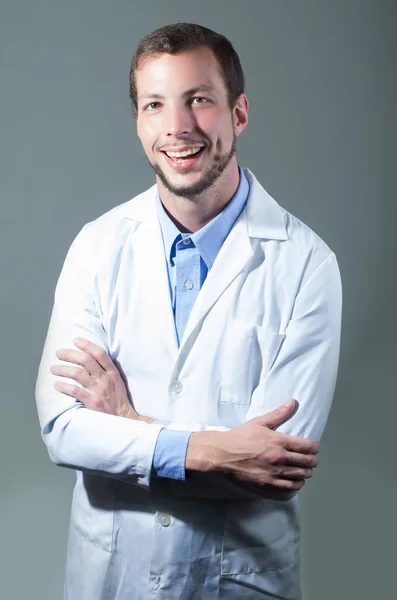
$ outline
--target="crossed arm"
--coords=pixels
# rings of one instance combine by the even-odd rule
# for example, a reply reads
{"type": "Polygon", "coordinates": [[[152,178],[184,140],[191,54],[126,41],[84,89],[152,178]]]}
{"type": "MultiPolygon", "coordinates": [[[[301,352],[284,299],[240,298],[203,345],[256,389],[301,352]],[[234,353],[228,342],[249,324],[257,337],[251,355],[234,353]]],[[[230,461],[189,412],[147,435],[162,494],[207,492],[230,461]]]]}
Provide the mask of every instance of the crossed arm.
{"type": "MultiPolygon", "coordinates": [[[[264,495],[277,489],[290,495],[300,489],[318,463],[319,440],[325,424],[333,395],[338,362],[341,302],[339,273],[334,255],[329,255],[313,273],[298,296],[284,342],[273,367],[253,393],[246,423],[229,431],[210,431],[211,427],[191,433],[186,454],[186,468],[190,476],[187,482],[175,482],[178,492],[183,494],[197,477],[204,485],[199,486],[204,495],[206,483],[216,492],[224,478],[226,484],[219,493],[235,495],[257,493],[264,495]],[[289,407],[277,408],[279,403],[295,397],[300,402],[297,411],[293,401],[289,407]],[[263,405],[268,406],[271,412],[263,416],[263,405]]],[[[91,249],[84,234],[80,234],[72,245],[58,282],[54,307],[38,377],[36,392],[42,434],[52,460],[59,465],[113,477],[148,488],[150,484],[153,454],[162,426],[143,415],[138,415],[129,401],[123,380],[107,354],[105,337],[93,292],[95,288],[91,249]],[[70,348],[72,338],[83,335],[98,348],[80,346],[75,351],[70,348]],[[58,365],[52,373],[61,378],[52,389],[54,380],[49,372],[57,350],[63,347],[57,357],[66,364],[58,365]],[[65,383],[64,377],[74,380],[77,384],[65,383]]]]}
{"type": "MultiPolygon", "coordinates": [[[[190,437],[187,449],[185,465],[188,472],[225,474],[239,481],[262,487],[278,488],[282,490],[297,491],[303,486],[306,479],[312,476],[313,470],[318,464],[319,444],[312,440],[276,432],[272,430],[293,414],[296,404],[292,398],[288,403],[263,416],[254,418],[242,425],[226,432],[212,431],[193,432],[190,437]]],[[[60,380],[55,383],[55,390],[77,399],[88,409],[151,424],[155,419],[138,414],[131,403],[125,384],[118,370],[106,352],[99,346],[85,339],[78,338],[73,341],[78,350],[61,349],[56,352],[57,358],[68,364],[55,365],[51,367],[52,374],[76,381],[79,385],[70,384],[60,380]]],[[[229,495],[235,495],[236,489],[232,494],[232,482],[229,481],[229,495]]],[[[246,489],[246,493],[258,492],[257,488],[246,489]]],[[[269,493],[276,490],[266,489],[269,493]]]]}

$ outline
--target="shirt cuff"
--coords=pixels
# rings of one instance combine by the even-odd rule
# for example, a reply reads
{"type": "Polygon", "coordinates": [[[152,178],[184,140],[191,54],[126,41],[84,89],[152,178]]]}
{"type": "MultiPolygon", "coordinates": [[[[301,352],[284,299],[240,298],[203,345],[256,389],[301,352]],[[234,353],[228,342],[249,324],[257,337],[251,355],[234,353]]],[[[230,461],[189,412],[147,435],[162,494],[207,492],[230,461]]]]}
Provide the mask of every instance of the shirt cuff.
{"type": "Polygon", "coordinates": [[[154,452],[152,467],[153,471],[160,477],[164,477],[173,479],[186,480],[185,466],[185,462],[188,443],[191,433],[188,431],[179,431],[162,429],[158,436],[154,452]]]}

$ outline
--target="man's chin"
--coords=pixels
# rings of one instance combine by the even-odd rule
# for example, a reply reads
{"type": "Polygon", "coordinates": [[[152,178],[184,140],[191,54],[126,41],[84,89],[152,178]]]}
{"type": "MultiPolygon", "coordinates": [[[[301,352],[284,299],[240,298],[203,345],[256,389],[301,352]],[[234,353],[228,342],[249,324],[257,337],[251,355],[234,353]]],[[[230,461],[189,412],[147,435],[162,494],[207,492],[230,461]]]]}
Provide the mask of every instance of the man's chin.
{"type": "Polygon", "coordinates": [[[172,174],[171,176],[167,176],[163,171],[158,168],[153,168],[162,184],[168,191],[177,196],[184,197],[193,197],[199,195],[207,189],[214,183],[211,177],[207,174],[203,175],[190,170],[190,169],[180,171],[176,174],[172,174]]]}

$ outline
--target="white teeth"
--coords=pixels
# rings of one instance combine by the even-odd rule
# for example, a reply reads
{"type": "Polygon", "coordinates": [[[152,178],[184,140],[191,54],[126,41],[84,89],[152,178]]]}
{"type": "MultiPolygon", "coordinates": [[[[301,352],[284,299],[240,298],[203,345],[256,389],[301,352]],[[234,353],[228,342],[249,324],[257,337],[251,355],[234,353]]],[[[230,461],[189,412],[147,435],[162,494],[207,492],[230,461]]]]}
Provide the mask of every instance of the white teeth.
{"type": "Polygon", "coordinates": [[[166,153],[169,157],[174,158],[187,157],[185,156],[192,155],[197,153],[201,150],[200,146],[199,148],[195,148],[189,149],[185,151],[179,152],[175,152],[167,151],[166,153]]]}

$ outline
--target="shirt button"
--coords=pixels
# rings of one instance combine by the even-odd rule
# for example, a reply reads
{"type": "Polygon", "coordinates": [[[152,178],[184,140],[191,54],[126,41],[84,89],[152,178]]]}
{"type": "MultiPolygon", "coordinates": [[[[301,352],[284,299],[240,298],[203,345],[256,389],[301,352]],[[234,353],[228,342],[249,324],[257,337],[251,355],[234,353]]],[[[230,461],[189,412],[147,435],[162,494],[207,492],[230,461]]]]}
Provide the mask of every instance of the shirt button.
{"type": "Polygon", "coordinates": [[[163,513],[158,513],[157,518],[158,522],[164,527],[168,527],[171,523],[171,517],[169,514],[163,513]]]}
{"type": "Polygon", "coordinates": [[[189,290],[193,289],[194,287],[194,283],[191,281],[189,280],[185,282],[185,287],[189,290]]]}
{"type": "Polygon", "coordinates": [[[189,245],[191,241],[190,238],[184,238],[183,240],[183,244],[185,245],[189,245]]]}
{"type": "Polygon", "coordinates": [[[179,393],[181,392],[183,388],[183,384],[179,381],[174,381],[170,383],[169,387],[169,391],[173,393],[179,393]]]}

